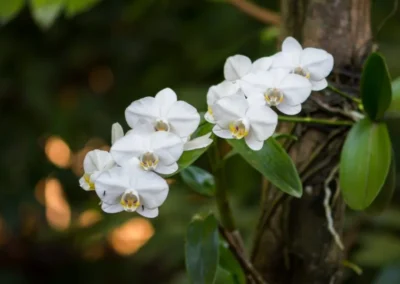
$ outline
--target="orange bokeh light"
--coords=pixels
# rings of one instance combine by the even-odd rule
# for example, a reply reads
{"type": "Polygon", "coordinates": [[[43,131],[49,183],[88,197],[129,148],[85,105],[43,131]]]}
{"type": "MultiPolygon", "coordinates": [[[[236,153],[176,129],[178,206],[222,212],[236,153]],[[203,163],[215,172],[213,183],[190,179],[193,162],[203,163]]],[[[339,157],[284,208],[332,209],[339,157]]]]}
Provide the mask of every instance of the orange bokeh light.
{"type": "Polygon", "coordinates": [[[154,234],[154,229],[151,223],[146,219],[140,217],[136,217],[126,222],[119,227],[113,230],[109,236],[109,241],[111,245],[116,252],[121,255],[129,255],[134,253],[140,249],[154,234]]]}
{"type": "Polygon", "coordinates": [[[69,227],[71,220],[71,212],[70,207],[65,198],[62,186],[58,179],[52,178],[48,178],[46,182],[44,193],[44,196],[46,208],[46,217],[48,222],[51,227],[57,230],[61,231],[65,230],[69,227]]]}
{"type": "Polygon", "coordinates": [[[46,140],[45,151],[48,160],[57,166],[61,168],[68,168],[70,164],[71,156],[71,151],[68,145],[60,137],[54,136],[52,136],[46,140]]]}
{"type": "Polygon", "coordinates": [[[99,222],[102,218],[102,216],[100,212],[96,210],[92,209],[89,209],[80,214],[78,221],[79,226],[83,228],[89,227],[99,222]]]}

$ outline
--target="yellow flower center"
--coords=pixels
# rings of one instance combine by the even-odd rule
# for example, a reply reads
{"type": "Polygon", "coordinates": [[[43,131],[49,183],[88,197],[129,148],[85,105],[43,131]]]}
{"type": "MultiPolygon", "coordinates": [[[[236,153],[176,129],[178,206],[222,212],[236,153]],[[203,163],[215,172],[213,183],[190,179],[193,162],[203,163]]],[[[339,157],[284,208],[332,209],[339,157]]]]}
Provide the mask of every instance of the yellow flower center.
{"type": "Polygon", "coordinates": [[[240,139],[248,135],[249,128],[248,123],[247,123],[241,119],[238,120],[230,123],[229,127],[230,131],[232,134],[233,138],[238,139],[240,139]]]}
{"type": "Polygon", "coordinates": [[[167,133],[170,129],[169,123],[166,120],[162,119],[158,119],[155,124],[155,130],[158,131],[167,131],[167,133]]]}
{"type": "Polygon", "coordinates": [[[139,197],[132,191],[124,191],[126,192],[122,195],[120,203],[123,207],[125,211],[130,212],[134,212],[140,205],[139,197]]]}
{"type": "Polygon", "coordinates": [[[159,161],[159,159],[157,155],[151,152],[146,152],[140,156],[140,163],[141,167],[145,170],[154,170],[156,167],[159,161]]]}
{"type": "Polygon", "coordinates": [[[272,89],[268,89],[264,94],[265,101],[266,101],[268,105],[272,106],[276,106],[283,102],[284,97],[283,94],[279,89],[274,88],[272,89]]]}
{"type": "Polygon", "coordinates": [[[85,182],[88,184],[89,188],[89,190],[95,190],[95,184],[91,181],[90,176],[90,175],[85,173],[83,177],[84,177],[85,182]]]}
{"type": "Polygon", "coordinates": [[[310,77],[310,73],[304,69],[300,67],[296,67],[293,71],[294,74],[300,75],[306,77],[308,80],[310,77]]]}
{"type": "Polygon", "coordinates": [[[213,115],[212,107],[210,106],[208,106],[208,113],[211,115],[213,115]]]}

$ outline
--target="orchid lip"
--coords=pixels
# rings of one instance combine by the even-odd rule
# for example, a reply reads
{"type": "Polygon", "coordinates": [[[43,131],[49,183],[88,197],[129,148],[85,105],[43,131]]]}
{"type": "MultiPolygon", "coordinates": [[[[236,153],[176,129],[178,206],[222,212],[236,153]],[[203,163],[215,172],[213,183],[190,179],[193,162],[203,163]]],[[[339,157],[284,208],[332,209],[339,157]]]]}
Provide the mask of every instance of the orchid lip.
{"type": "Polygon", "coordinates": [[[140,166],[145,170],[154,170],[157,166],[159,162],[159,158],[158,157],[155,153],[151,152],[145,152],[147,153],[142,154],[139,159],[140,161],[140,166]]]}
{"type": "Polygon", "coordinates": [[[170,130],[170,126],[167,120],[163,119],[157,119],[154,127],[156,131],[165,131],[169,132],[170,130]]]}
{"type": "Polygon", "coordinates": [[[89,188],[89,190],[95,190],[95,185],[91,179],[89,174],[85,173],[83,177],[85,182],[88,184],[89,188]]]}
{"type": "Polygon", "coordinates": [[[249,122],[245,119],[239,119],[235,121],[234,121],[229,124],[229,129],[231,133],[233,138],[237,139],[241,139],[246,136],[248,135],[249,129],[249,122]]]}
{"type": "Polygon", "coordinates": [[[272,89],[267,89],[267,90],[264,94],[265,101],[266,101],[268,105],[272,106],[276,106],[280,104],[284,99],[284,97],[283,92],[278,89],[274,88],[270,88],[272,89]]]}
{"type": "Polygon", "coordinates": [[[300,75],[308,79],[310,78],[310,72],[309,72],[304,68],[300,67],[296,67],[295,69],[294,67],[293,73],[299,75],[300,75]]]}
{"type": "Polygon", "coordinates": [[[140,201],[139,196],[135,190],[131,189],[127,189],[123,194],[121,197],[120,203],[123,207],[125,211],[129,212],[133,212],[141,205],[140,201]]]}

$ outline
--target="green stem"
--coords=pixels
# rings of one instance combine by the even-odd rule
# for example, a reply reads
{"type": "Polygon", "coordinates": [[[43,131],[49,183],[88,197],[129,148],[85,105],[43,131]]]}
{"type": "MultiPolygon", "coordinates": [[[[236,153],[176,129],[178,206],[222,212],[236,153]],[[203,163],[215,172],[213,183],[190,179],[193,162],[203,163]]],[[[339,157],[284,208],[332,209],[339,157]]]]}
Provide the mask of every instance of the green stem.
{"type": "Polygon", "coordinates": [[[221,224],[226,230],[230,232],[235,232],[236,228],[230,204],[228,198],[228,193],[225,172],[224,160],[221,157],[218,148],[217,144],[218,140],[216,140],[210,148],[210,163],[212,168],[216,183],[216,193],[215,195],[217,207],[219,213],[221,224]]]}
{"type": "Polygon", "coordinates": [[[330,125],[345,126],[349,126],[353,125],[353,122],[344,120],[337,120],[321,119],[306,117],[278,116],[278,120],[280,121],[293,122],[305,123],[316,124],[330,125]]]}
{"type": "Polygon", "coordinates": [[[358,104],[362,103],[361,102],[361,100],[350,95],[346,93],[341,91],[335,87],[331,85],[327,85],[329,86],[327,88],[343,97],[348,99],[358,104]]]}

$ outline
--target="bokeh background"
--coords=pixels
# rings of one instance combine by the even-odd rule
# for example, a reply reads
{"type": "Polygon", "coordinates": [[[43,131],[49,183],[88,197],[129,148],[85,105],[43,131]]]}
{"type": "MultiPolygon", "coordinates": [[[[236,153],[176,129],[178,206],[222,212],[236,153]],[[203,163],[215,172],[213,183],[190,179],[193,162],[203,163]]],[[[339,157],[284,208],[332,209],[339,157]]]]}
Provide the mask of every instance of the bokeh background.
{"type": "MultiPolygon", "coordinates": [[[[34,4],[25,4],[23,0],[12,0],[0,2],[0,172],[0,283],[97,283],[129,283],[182,284],[189,283],[184,270],[183,248],[185,227],[195,213],[210,210],[214,206],[212,199],[198,195],[185,185],[179,175],[170,179],[170,196],[160,210],[160,216],[151,221],[134,214],[123,213],[115,215],[102,214],[97,196],[79,189],[78,179],[82,174],[82,161],[88,151],[96,148],[109,149],[112,123],[119,122],[127,129],[123,111],[133,100],[146,96],[154,96],[161,88],[170,87],[175,90],[180,98],[194,105],[200,111],[206,111],[205,97],[208,87],[221,81],[223,63],[228,56],[239,53],[254,59],[275,53],[279,29],[274,26],[267,26],[248,16],[226,1],[150,0],[67,0],[71,3],[68,9],[61,5],[45,10],[35,10],[34,4]]],[[[346,269],[347,283],[400,284],[400,198],[397,192],[390,207],[380,215],[368,215],[349,212],[348,231],[354,234],[355,247],[351,252],[348,265],[357,264],[364,270],[360,277],[350,268],[346,269]]],[[[239,227],[249,245],[257,219],[261,177],[236,155],[230,160],[229,177],[233,206],[239,227]]],[[[393,79],[400,75],[400,12],[391,18],[377,34],[376,29],[382,21],[393,9],[393,1],[373,1],[372,17],[375,39],[387,59],[393,79]]],[[[259,1],[260,6],[279,12],[279,0],[259,1]]],[[[207,158],[202,158],[195,164],[208,169],[207,158]]]]}

